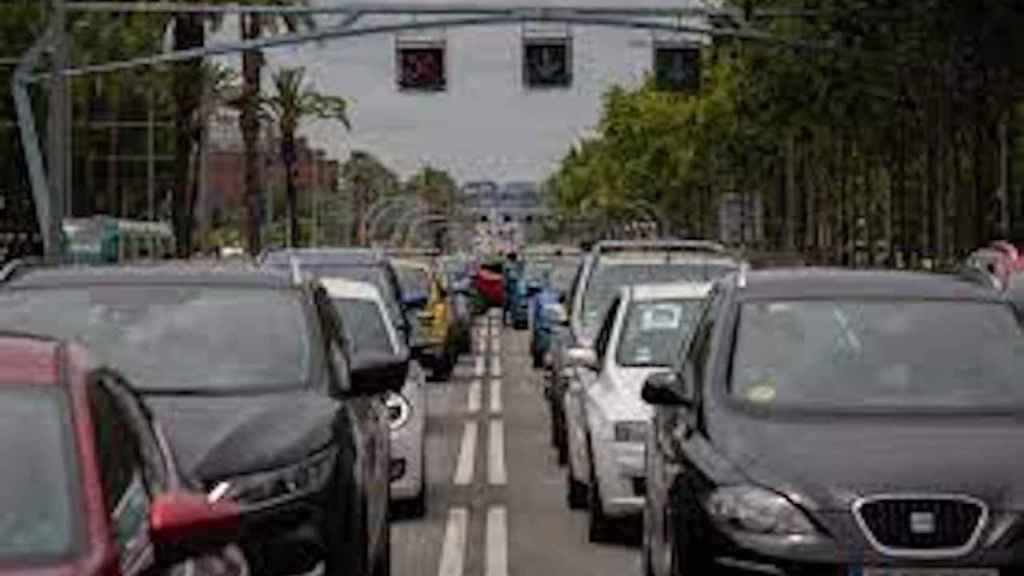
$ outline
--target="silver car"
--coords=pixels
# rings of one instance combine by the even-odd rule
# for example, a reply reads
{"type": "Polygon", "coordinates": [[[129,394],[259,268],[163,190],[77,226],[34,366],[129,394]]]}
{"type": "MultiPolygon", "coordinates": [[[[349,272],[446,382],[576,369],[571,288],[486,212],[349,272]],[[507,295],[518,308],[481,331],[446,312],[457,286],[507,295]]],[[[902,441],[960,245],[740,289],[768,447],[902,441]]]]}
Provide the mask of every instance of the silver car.
{"type": "MultiPolygon", "coordinates": [[[[425,513],[426,503],[425,452],[425,434],[427,403],[425,388],[426,374],[417,361],[411,361],[405,384],[400,393],[389,393],[385,399],[389,417],[390,439],[391,501],[407,505],[409,515],[419,517],[425,513]]],[[[398,331],[391,321],[379,290],[369,283],[332,278],[322,278],[321,282],[341,315],[345,326],[352,330],[349,338],[355,354],[361,349],[375,349],[391,353],[401,353],[404,345],[398,331]]]]}
{"type": "Polygon", "coordinates": [[[579,370],[579,378],[572,382],[564,399],[567,430],[570,504],[590,508],[590,540],[595,541],[607,540],[616,519],[639,515],[643,510],[646,483],[644,446],[652,413],[651,408],[641,399],[641,389],[647,377],[656,372],[667,370],[681,351],[703,306],[711,284],[680,282],[668,284],[645,285],[622,288],[611,303],[596,335],[594,347],[579,347],[568,350],[567,360],[579,370]]]}

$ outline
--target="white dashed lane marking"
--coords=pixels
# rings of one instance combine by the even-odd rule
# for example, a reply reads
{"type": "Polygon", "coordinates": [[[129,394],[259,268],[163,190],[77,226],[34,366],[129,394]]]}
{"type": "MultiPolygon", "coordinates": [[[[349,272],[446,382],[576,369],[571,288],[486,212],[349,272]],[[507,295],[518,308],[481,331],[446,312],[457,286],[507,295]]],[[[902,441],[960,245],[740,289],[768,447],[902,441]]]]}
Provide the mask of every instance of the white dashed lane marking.
{"type": "Polygon", "coordinates": [[[486,524],[486,553],[485,576],[508,576],[508,545],[507,512],[505,507],[497,506],[488,509],[486,524]]]}
{"type": "Polygon", "coordinates": [[[438,576],[462,576],[463,572],[467,537],[468,515],[468,510],[464,508],[454,508],[449,511],[439,566],[438,576]]]}
{"type": "Polygon", "coordinates": [[[470,385],[468,391],[468,399],[467,406],[469,414],[475,414],[480,411],[481,407],[482,386],[480,380],[473,380],[470,385]]]}
{"type": "Polygon", "coordinates": [[[492,485],[505,485],[507,482],[507,477],[504,452],[504,427],[501,419],[494,419],[490,421],[489,435],[488,474],[488,482],[492,485]]]}
{"type": "Polygon", "coordinates": [[[490,413],[493,415],[497,415],[501,413],[502,409],[502,381],[499,379],[492,379],[490,383],[490,413]]]}
{"type": "Polygon", "coordinates": [[[464,433],[462,439],[455,472],[453,483],[458,486],[464,486],[470,484],[473,480],[478,430],[478,424],[474,421],[470,421],[465,424],[464,433]]]}

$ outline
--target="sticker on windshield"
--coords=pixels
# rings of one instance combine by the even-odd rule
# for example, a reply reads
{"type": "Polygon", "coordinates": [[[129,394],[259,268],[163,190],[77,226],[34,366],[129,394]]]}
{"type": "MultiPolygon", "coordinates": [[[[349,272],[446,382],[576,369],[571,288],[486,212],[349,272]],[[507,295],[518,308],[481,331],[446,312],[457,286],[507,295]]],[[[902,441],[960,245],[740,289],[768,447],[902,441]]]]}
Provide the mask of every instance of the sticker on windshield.
{"type": "Polygon", "coordinates": [[[769,378],[748,388],[746,392],[746,396],[749,401],[757,403],[769,403],[773,402],[776,396],[776,390],[773,379],[769,378]]]}
{"type": "Polygon", "coordinates": [[[641,328],[643,331],[666,330],[674,330],[680,328],[681,314],[681,308],[677,305],[661,304],[663,305],[656,305],[645,308],[642,315],[641,328]]]}

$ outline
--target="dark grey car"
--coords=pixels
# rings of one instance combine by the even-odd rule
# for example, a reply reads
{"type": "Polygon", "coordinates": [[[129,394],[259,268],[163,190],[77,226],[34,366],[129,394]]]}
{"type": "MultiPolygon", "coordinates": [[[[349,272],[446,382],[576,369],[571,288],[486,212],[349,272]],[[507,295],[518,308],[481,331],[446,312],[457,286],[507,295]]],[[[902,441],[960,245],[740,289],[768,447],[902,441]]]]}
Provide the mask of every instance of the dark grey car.
{"type": "Polygon", "coordinates": [[[1024,491],[1019,480],[1024,470],[1018,456],[1024,448],[1024,326],[1006,301],[996,292],[954,277],[908,273],[779,270],[741,274],[720,281],[684,355],[674,370],[649,377],[642,394],[657,408],[647,446],[647,497],[645,510],[644,561],[647,575],[703,575],[727,568],[746,574],[960,575],[987,576],[1018,574],[1024,566],[1024,491]]]}
{"type": "Polygon", "coordinates": [[[390,561],[388,516],[389,438],[382,393],[401,388],[405,377],[382,378],[382,368],[402,369],[400,358],[388,367],[379,362],[362,365],[352,356],[339,318],[318,283],[293,283],[289,277],[245,267],[216,268],[173,265],[130,268],[63,268],[28,270],[0,286],[0,329],[17,329],[86,343],[100,359],[126,373],[163,425],[182,468],[200,481],[211,499],[232,498],[258,520],[243,545],[259,574],[305,573],[322,564],[328,574],[387,575],[390,561]]]}

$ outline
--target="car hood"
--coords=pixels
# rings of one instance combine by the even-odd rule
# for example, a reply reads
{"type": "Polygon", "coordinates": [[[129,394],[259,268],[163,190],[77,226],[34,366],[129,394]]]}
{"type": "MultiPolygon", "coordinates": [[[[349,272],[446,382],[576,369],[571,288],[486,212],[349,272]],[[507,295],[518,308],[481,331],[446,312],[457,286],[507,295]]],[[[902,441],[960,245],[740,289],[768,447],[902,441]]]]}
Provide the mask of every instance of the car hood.
{"type": "Polygon", "coordinates": [[[1024,510],[1024,486],[1018,480],[1024,473],[1024,463],[1015,457],[1024,447],[1024,429],[1018,419],[966,419],[962,417],[862,417],[840,416],[783,420],[772,418],[733,415],[721,418],[709,418],[710,436],[716,440],[718,450],[738,468],[738,472],[756,483],[794,496],[810,509],[847,510],[858,497],[886,493],[950,493],[967,494],[980,498],[997,510],[1024,510]]]}
{"type": "Polygon", "coordinates": [[[219,397],[193,396],[151,396],[146,399],[162,426],[183,471],[204,482],[285,466],[296,462],[329,444],[333,435],[333,426],[341,403],[312,393],[290,393],[219,397]]]}

